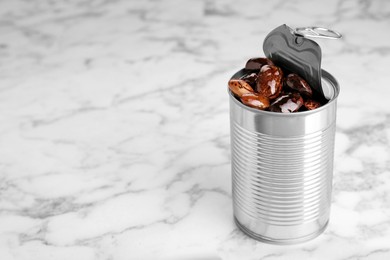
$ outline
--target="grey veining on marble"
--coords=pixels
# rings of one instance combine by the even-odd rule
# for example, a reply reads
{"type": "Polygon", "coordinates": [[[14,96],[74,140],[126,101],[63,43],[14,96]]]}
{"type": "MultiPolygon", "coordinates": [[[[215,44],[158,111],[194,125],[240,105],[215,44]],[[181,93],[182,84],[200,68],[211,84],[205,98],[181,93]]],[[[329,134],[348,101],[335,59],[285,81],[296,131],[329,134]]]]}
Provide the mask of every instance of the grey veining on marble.
{"type": "Polygon", "coordinates": [[[181,1],[177,0],[155,1],[116,0],[40,1],[5,0],[0,2],[0,259],[83,259],[313,259],[390,259],[390,72],[390,1],[221,1],[211,0],[181,1]],[[332,28],[344,34],[343,41],[319,40],[323,53],[323,67],[338,79],[341,87],[338,104],[333,197],[330,224],[325,233],[313,241],[293,246],[277,246],[260,243],[247,237],[235,227],[232,217],[228,96],[226,92],[226,81],[252,57],[263,56],[262,42],[268,31],[284,23],[292,27],[316,25],[332,28]]]}

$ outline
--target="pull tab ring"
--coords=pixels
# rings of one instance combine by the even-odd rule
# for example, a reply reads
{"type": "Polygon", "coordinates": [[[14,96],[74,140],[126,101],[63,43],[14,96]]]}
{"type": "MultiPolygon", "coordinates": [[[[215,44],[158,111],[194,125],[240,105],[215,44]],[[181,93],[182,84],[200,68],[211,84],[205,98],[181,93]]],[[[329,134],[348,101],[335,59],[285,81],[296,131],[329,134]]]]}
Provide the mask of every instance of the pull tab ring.
{"type": "Polygon", "coordinates": [[[295,28],[294,33],[296,35],[304,37],[322,38],[329,39],[338,39],[342,38],[342,35],[339,33],[333,30],[327,29],[329,28],[317,27],[298,27],[300,28],[295,28]]]}

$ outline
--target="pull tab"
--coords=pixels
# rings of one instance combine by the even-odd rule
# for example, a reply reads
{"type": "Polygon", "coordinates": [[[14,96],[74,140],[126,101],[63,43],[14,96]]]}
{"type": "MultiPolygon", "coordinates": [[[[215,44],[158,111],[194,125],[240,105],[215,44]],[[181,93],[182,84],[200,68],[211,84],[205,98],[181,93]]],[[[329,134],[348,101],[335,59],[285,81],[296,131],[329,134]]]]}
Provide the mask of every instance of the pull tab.
{"type": "Polygon", "coordinates": [[[330,29],[321,27],[298,27],[300,28],[295,28],[295,30],[293,30],[295,35],[305,37],[319,38],[332,39],[339,39],[343,37],[340,33],[330,29]]]}

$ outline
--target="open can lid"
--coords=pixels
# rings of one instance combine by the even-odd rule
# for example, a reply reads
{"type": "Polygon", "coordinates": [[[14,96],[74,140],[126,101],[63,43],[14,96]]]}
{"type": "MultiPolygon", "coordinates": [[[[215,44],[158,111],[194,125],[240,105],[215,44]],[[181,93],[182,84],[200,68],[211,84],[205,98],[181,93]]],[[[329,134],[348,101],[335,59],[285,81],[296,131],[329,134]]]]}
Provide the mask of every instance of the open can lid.
{"type": "Polygon", "coordinates": [[[296,73],[306,80],[311,87],[321,95],[326,98],[326,93],[324,93],[321,82],[321,60],[322,54],[320,46],[312,40],[308,39],[301,34],[296,33],[295,30],[284,24],[276,28],[269,33],[264,40],[263,47],[264,54],[269,58],[277,65],[295,73],[296,73]]]}

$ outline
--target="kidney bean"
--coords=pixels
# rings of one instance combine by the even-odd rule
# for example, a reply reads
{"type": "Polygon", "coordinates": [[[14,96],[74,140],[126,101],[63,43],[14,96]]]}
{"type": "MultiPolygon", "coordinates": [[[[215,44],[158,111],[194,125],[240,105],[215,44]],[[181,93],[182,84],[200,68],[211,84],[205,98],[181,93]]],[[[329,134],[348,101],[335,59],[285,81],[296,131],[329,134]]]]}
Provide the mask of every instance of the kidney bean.
{"type": "Polygon", "coordinates": [[[287,76],[285,80],[286,85],[293,90],[297,91],[302,95],[310,98],[313,94],[312,90],[308,83],[302,78],[298,75],[294,73],[292,73],[287,76]]]}
{"type": "Polygon", "coordinates": [[[271,105],[269,109],[270,111],[277,112],[286,113],[290,113],[298,111],[301,106],[302,106],[304,102],[300,94],[298,93],[288,93],[283,95],[282,95],[275,100],[271,105]]]}
{"type": "Polygon", "coordinates": [[[252,88],[255,88],[256,86],[257,79],[258,77],[258,73],[253,72],[253,73],[248,74],[240,78],[240,79],[245,81],[246,82],[250,85],[251,85],[252,88]]]}
{"type": "Polygon", "coordinates": [[[270,103],[268,98],[259,93],[250,93],[246,94],[243,94],[241,98],[242,103],[253,108],[258,108],[256,109],[264,110],[269,107],[270,103]]]}
{"type": "Polygon", "coordinates": [[[282,70],[278,67],[273,65],[264,65],[261,69],[259,73],[257,82],[257,86],[256,90],[260,93],[272,100],[276,98],[280,93],[282,89],[283,85],[283,74],[282,70]]]}
{"type": "Polygon", "coordinates": [[[233,93],[234,94],[239,97],[242,97],[243,94],[253,93],[254,91],[250,85],[248,83],[243,80],[239,79],[231,79],[228,83],[229,88],[233,93]]]}
{"type": "Polygon", "coordinates": [[[274,63],[270,60],[267,58],[257,57],[259,58],[252,58],[248,60],[245,66],[246,69],[253,70],[260,70],[262,66],[267,65],[274,65],[274,63]]]}
{"type": "Polygon", "coordinates": [[[321,106],[321,103],[317,101],[310,99],[309,99],[305,101],[304,104],[305,108],[309,110],[313,110],[321,106]]]}

